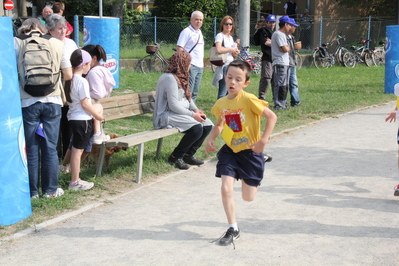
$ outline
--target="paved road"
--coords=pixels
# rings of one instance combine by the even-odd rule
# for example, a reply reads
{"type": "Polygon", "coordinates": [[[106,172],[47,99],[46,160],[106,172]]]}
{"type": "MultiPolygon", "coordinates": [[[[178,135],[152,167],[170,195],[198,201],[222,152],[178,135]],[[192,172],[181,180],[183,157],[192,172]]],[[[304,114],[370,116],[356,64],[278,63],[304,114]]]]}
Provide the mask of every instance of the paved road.
{"type": "Polygon", "coordinates": [[[203,166],[165,176],[152,183],[144,183],[134,190],[98,207],[64,216],[49,222],[37,232],[0,244],[0,265],[399,265],[399,224],[398,220],[399,198],[393,197],[393,188],[399,181],[396,163],[397,149],[396,140],[397,124],[384,123],[385,114],[392,109],[392,104],[367,109],[330,119],[273,137],[266,151],[273,155],[273,161],[266,166],[265,178],[255,201],[248,203],[240,199],[240,184],[236,183],[237,219],[243,235],[235,246],[221,247],[209,242],[220,236],[227,229],[219,192],[220,180],[214,178],[215,162],[208,162],[203,166]]]}

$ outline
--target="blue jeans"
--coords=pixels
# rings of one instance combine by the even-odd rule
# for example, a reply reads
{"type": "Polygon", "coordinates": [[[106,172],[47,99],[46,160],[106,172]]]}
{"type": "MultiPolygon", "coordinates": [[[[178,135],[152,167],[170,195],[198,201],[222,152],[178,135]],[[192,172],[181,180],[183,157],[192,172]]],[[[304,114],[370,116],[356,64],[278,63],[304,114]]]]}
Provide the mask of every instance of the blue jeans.
{"type": "Polygon", "coordinates": [[[45,194],[50,194],[55,193],[58,187],[58,165],[57,144],[58,140],[61,115],[61,106],[57,104],[36,102],[35,104],[22,108],[25,137],[30,188],[31,197],[39,194],[40,181],[41,181],[42,193],[45,194]],[[40,121],[43,123],[43,128],[46,138],[43,138],[35,133],[40,121]]]}
{"type": "Polygon", "coordinates": [[[229,66],[223,66],[223,77],[220,81],[219,79],[219,86],[217,99],[221,98],[227,95],[227,91],[226,87],[225,76],[227,71],[227,67],[229,66]]]}
{"type": "Polygon", "coordinates": [[[300,101],[298,87],[298,82],[296,74],[296,67],[289,67],[289,82],[290,100],[290,105],[292,106],[296,106],[300,104],[300,101]]]}
{"type": "Polygon", "coordinates": [[[189,84],[192,95],[192,99],[194,103],[195,102],[199,91],[200,84],[202,77],[204,68],[196,67],[198,66],[191,65],[190,71],[190,75],[189,84]]]}

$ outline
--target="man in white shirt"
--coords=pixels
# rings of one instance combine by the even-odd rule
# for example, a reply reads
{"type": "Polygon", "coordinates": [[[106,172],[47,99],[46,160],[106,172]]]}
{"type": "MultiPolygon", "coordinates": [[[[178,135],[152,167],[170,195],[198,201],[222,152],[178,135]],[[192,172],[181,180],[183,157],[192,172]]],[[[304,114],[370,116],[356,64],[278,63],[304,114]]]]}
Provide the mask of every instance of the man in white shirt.
{"type": "Polygon", "coordinates": [[[199,90],[199,88],[203,73],[204,67],[204,39],[202,33],[200,29],[202,25],[203,21],[203,13],[200,11],[194,11],[192,14],[190,19],[191,25],[187,27],[180,33],[176,49],[179,50],[185,50],[190,53],[192,60],[191,59],[190,77],[189,84],[192,95],[192,99],[195,103],[199,90]]]}

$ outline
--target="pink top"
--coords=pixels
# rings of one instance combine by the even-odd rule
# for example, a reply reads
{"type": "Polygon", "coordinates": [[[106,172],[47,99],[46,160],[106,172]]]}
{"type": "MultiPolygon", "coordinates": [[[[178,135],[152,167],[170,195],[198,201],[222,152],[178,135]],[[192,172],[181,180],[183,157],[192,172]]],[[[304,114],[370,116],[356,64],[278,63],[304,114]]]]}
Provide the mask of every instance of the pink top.
{"type": "Polygon", "coordinates": [[[92,99],[99,99],[103,98],[108,97],[111,95],[112,89],[116,84],[116,83],[110,71],[106,68],[100,65],[92,68],[85,77],[89,83],[90,89],[90,95],[92,99]]]}

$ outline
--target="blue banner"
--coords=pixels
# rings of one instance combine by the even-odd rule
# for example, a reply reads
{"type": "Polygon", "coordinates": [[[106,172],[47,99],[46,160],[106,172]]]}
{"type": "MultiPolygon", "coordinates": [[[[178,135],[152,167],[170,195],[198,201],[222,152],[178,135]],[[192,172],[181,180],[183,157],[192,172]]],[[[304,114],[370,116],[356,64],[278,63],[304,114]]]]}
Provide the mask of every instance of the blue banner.
{"type": "Polygon", "coordinates": [[[115,88],[119,88],[119,65],[120,43],[120,22],[119,18],[109,17],[104,17],[84,16],[84,45],[92,44],[95,45],[101,45],[104,49],[107,55],[107,62],[101,62],[101,64],[110,70],[116,82],[115,88]]]}
{"type": "Polygon", "coordinates": [[[394,25],[392,26],[387,26],[386,29],[386,51],[385,74],[385,88],[384,92],[394,94],[394,88],[397,83],[399,87],[399,25],[394,25]]]}
{"type": "Polygon", "coordinates": [[[10,17],[0,17],[0,57],[2,61],[0,65],[0,121],[1,125],[0,144],[2,155],[0,159],[0,224],[4,226],[13,224],[22,220],[30,216],[32,212],[31,206],[29,182],[25,148],[25,142],[20,97],[17,71],[16,58],[13,37],[12,22],[10,17]]]}

